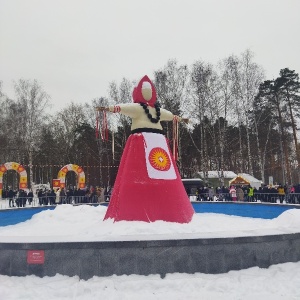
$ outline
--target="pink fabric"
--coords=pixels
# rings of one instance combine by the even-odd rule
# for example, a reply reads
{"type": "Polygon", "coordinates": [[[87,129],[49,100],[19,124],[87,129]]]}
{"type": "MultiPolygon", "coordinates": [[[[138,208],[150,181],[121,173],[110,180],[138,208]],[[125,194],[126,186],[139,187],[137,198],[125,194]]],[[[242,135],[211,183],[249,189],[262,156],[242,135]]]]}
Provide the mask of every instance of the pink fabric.
{"type": "Polygon", "coordinates": [[[152,222],[157,220],[161,220],[171,222],[186,223],[190,222],[194,213],[194,210],[189,200],[186,192],[182,183],[181,178],[175,163],[171,156],[177,177],[178,178],[170,180],[156,179],[150,179],[147,172],[144,144],[144,139],[142,134],[132,134],[129,138],[126,144],[121,160],[116,180],[114,185],[111,199],[104,219],[112,218],[115,221],[127,220],[128,221],[139,221],[152,222]]]}

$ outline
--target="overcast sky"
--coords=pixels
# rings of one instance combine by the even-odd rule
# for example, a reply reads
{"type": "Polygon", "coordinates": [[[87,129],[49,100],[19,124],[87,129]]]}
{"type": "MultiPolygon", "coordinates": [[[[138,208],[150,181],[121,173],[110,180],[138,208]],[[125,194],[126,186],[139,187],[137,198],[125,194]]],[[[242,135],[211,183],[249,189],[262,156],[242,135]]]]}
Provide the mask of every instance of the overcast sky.
{"type": "Polygon", "coordinates": [[[153,72],[164,67],[169,59],[176,59],[178,63],[190,65],[199,59],[213,64],[232,54],[239,55],[248,48],[255,53],[254,61],[263,67],[269,80],[278,77],[280,69],[287,67],[300,73],[300,37],[299,33],[300,23],[300,0],[133,0],[0,0],[0,80],[3,84],[2,91],[10,97],[14,97],[12,81],[20,79],[37,79],[51,98],[51,102],[56,109],[60,109],[71,103],[84,103],[101,96],[108,96],[108,84],[113,81],[120,83],[124,77],[130,80],[137,80],[146,75],[153,79],[153,72]]]}

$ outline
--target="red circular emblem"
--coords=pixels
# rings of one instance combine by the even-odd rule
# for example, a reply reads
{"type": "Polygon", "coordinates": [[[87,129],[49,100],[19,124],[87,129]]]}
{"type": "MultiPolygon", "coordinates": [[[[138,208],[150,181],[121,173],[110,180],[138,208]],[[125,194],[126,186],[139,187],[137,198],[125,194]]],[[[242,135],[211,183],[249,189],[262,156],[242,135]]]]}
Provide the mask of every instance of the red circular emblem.
{"type": "Polygon", "coordinates": [[[149,154],[149,161],[152,167],[157,170],[163,171],[167,171],[170,169],[171,163],[168,153],[163,149],[159,147],[156,147],[151,150],[149,154]]]}

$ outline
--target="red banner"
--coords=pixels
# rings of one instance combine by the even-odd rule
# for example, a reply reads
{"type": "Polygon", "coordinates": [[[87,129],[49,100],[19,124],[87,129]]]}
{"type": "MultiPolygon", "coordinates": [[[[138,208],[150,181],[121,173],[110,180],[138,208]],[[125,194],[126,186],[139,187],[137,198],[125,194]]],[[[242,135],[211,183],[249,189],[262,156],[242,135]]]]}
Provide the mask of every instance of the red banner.
{"type": "Polygon", "coordinates": [[[60,186],[60,179],[54,179],[53,178],[52,183],[53,188],[59,188],[60,186]]]}
{"type": "Polygon", "coordinates": [[[27,253],[27,263],[30,264],[44,264],[45,259],[44,250],[28,250],[27,253]]]}

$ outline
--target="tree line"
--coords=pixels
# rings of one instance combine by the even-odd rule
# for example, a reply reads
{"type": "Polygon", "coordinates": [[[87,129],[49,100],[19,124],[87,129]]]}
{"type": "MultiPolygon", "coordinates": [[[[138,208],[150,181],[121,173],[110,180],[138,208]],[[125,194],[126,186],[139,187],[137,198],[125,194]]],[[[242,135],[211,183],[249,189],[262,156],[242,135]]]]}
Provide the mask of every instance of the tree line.
{"type": "MultiPolygon", "coordinates": [[[[298,128],[300,101],[300,87],[299,76],[295,71],[288,68],[280,69],[277,79],[266,79],[263,68],[254,62],[254,54],[249,49],[238,55],[232,55],[223,59],[214,65],[200,60],[195,62],[190,66],[179,64],[176,59],[171,59],[160,69],[148,76],[153,80],[161,106],[180,116],[189,117],[189,125],[179,124],[178,166],[182,177],[193,177],[200,171],[207,175],[208,170],[219,170],[220,185],[224,184],[224,171],[228,170],[238,173],[248,173],[268,184],[269,176],[273,176],[275,182],[282,184],[295,184],[300,182],[300,152],[298,138],[298,128]]],[[[48,109],[51,99],[37,80],[20,79],[15,82],[15,99],[6,96],[0,85],[0,112],[1,116],[0,137],[0,164],[14,160],[26,167],[30,183],[46,183],[57,177],[59,169],[70,162],[84,167],[87,185],[100,186],[113,185],[120,160],[127,138],[130,134],[130,120],[126,117],[116,114],[107,115],[108,123],[108,139],[96,138],[96,106],[113,105],[120,103],[132,102],[132,91],[139,78],[132,80],[123,78],[120,83],[113,82],[109,83],[109,96],[91,99],[89,103],[77,104],[72,103],[53,115],[48,109]]],[[[10,185],[18,180],[16,172],[7,171],[4,177],[4,185],[10,185]]],[[[172,150],[172,124],[167,122],[162,124],[172,150]]],[[[76,176],[70,171],[67,175],[67,183],[75,186],[76,176]]]]}

